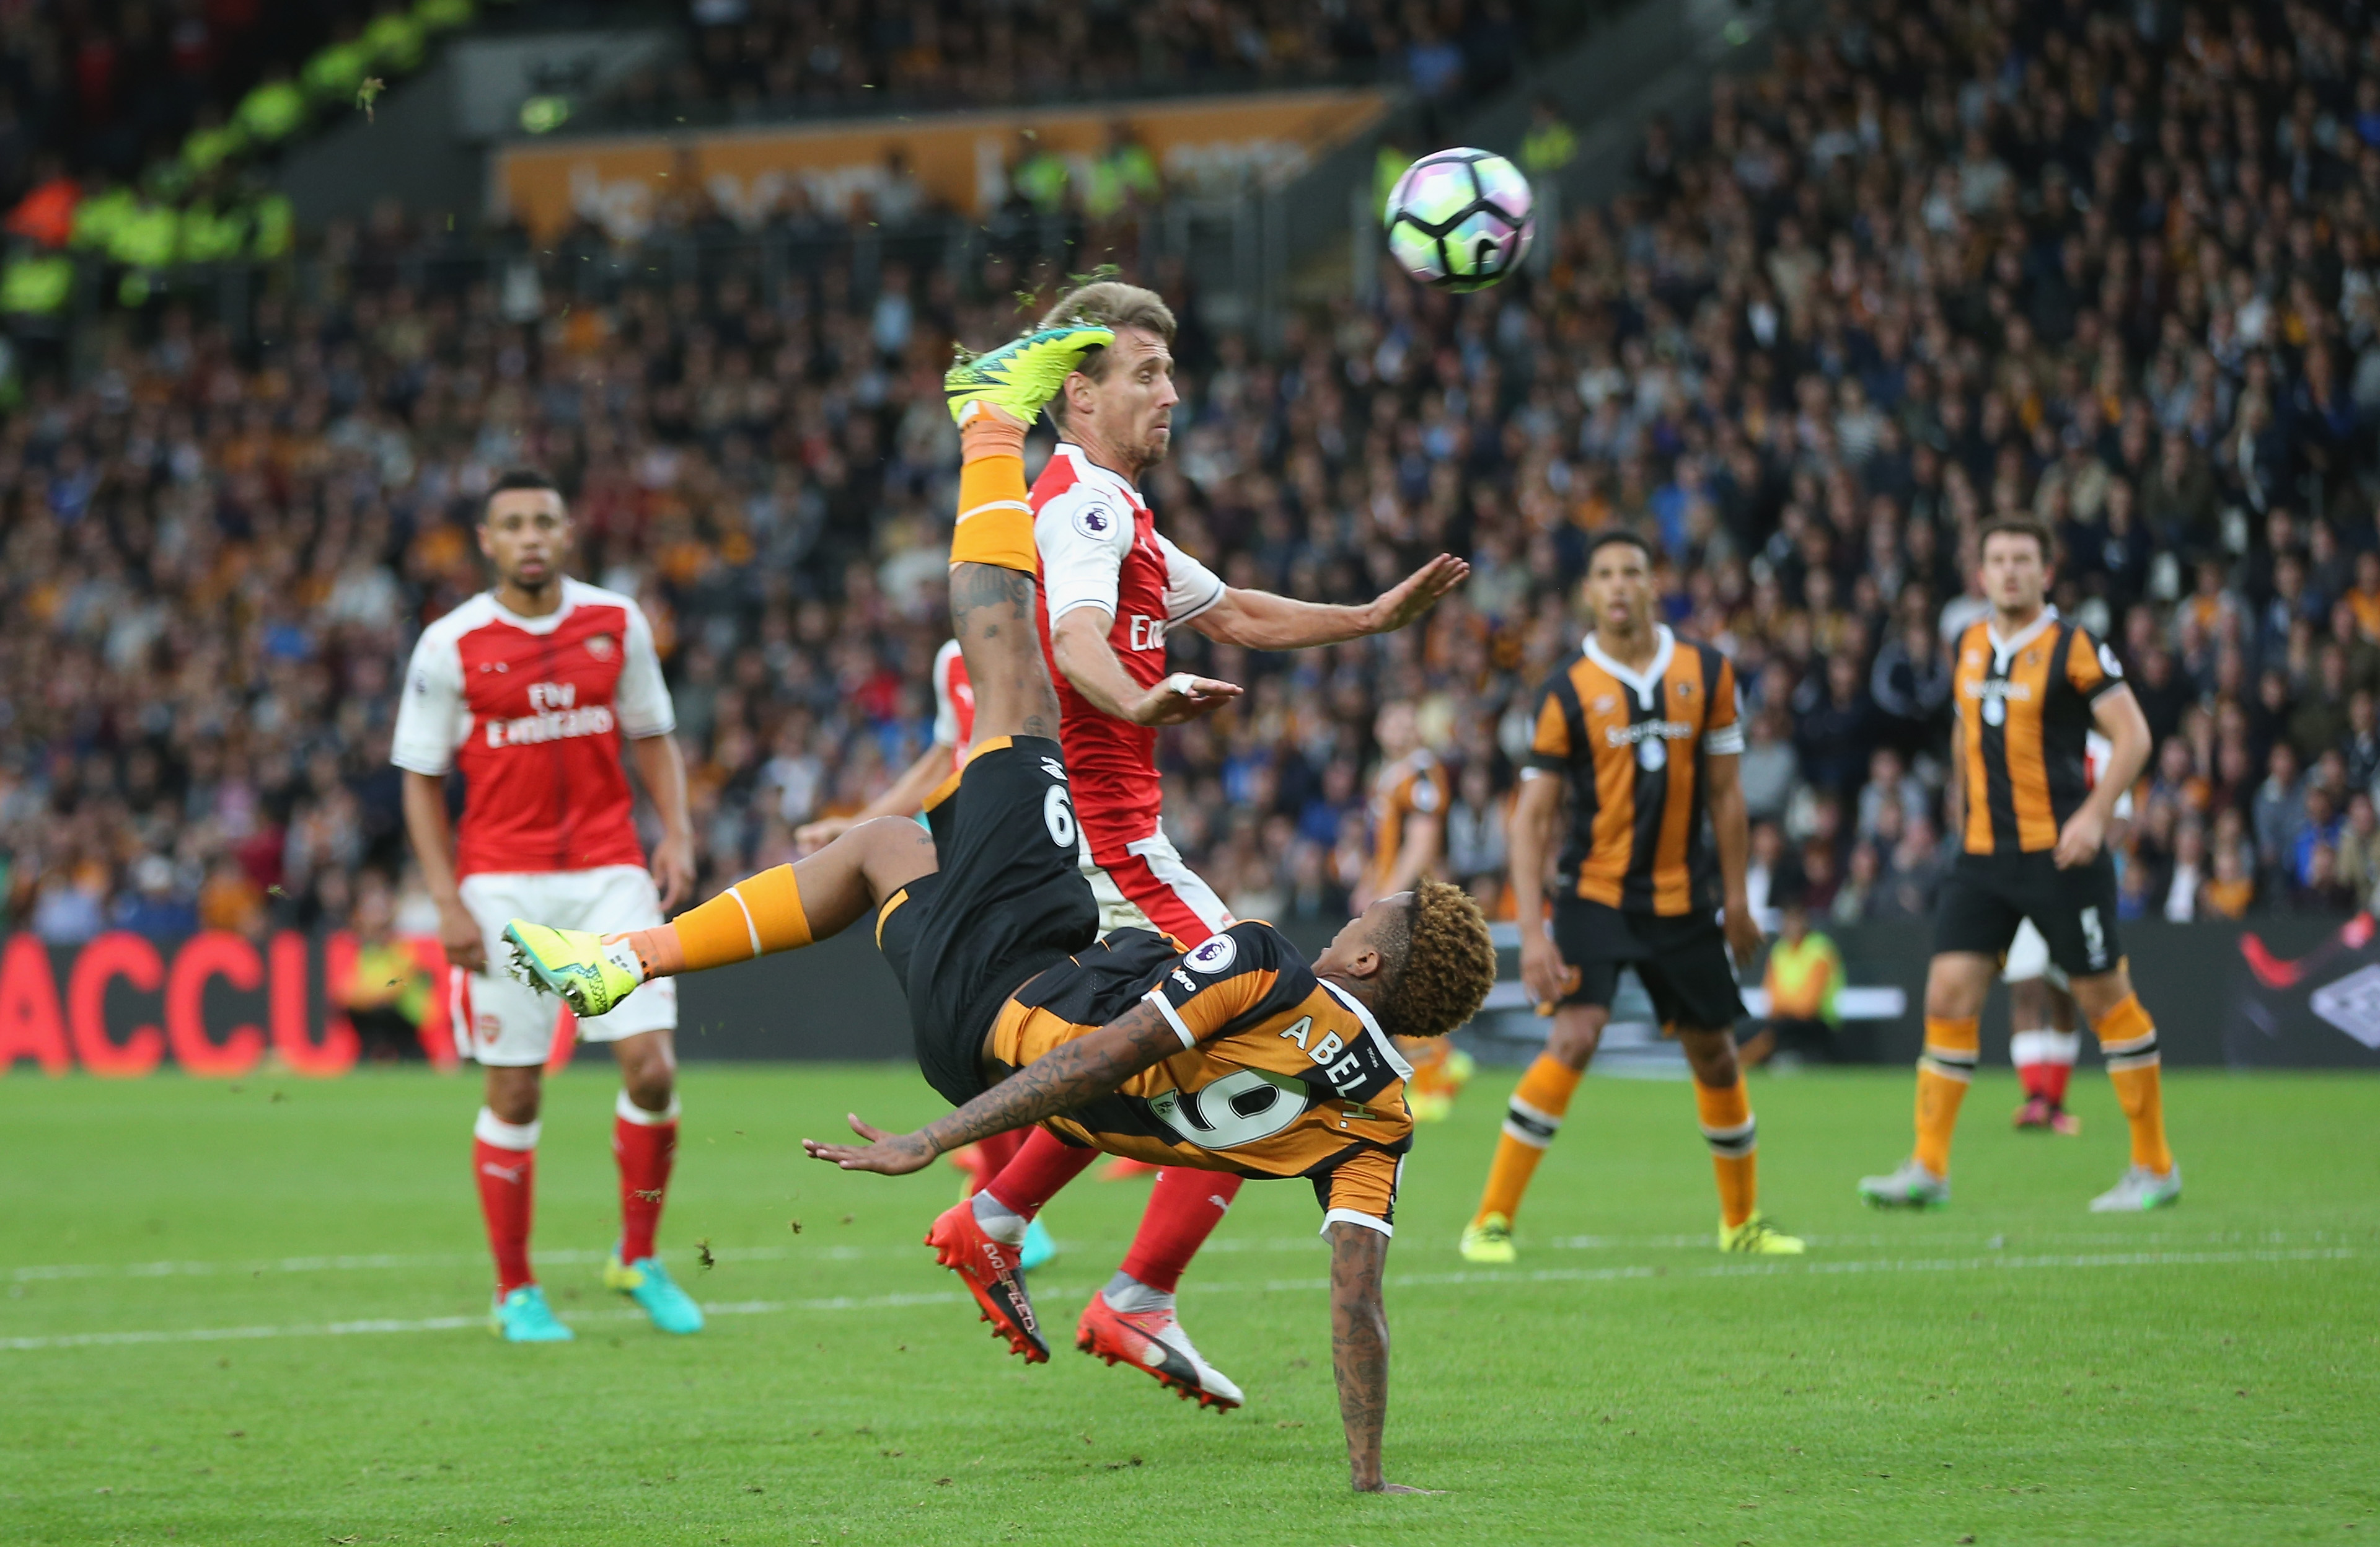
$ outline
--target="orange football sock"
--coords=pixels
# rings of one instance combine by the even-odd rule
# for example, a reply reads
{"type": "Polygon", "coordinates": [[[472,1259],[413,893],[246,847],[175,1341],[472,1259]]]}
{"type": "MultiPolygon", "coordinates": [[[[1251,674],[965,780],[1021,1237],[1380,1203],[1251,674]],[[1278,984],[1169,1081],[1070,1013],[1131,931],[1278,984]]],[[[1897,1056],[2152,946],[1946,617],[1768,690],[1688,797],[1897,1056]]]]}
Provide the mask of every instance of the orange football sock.
{"type": "Polygon", "coordinates": [[[1572,1068],[1549,1054],[1540,1054],[1528,1068],[1512,1095],[1474,1224],[1495,1212],[1513,1219],[1545,1151],[1560,1129],[1583,1071],[1572,1068]]]}
{"type": "Polygon", "coordinates": [[[956,520],[950,563],[982,563],[1038,574],[1038,557],[1022,459],[1026,425],[1001,409],[976,403],[961,431],[963,458],[956,520]]]}
{"type": "Polygon", "coordinates": [[[1716,1182],[1722,1207],[1722,1224],[1729,1229],[1741,1224],[1756,1210],[1756,1122],[1751,1111],[1745,1081],[1740,1071],[1732,1085],[1714,1088],[1694,1081],[1694,1092],[1701,1130],[1712,1153],[1716,1182]]]}
{"type": "Polygon", "coordinates": [[[1452,1095],[1453,1089],[1447,1069],[1451,1049],[1447,1038],[1439,1036],[1427,1038],[1402,1037],[1394,1039],[1396,1046],[1414,1070],[1409,1085],[1417,1093],[1452,1095]]]}
{"type": "Polygon", "coordinates": [[[646,979],[701,970],[811,944],[812,935],[792,865],[782,865],[747,879],[663,926],[606,937],[606,941],[625,939],[638,956],[646,979]]]}
{"type": "Polygon", "coordinates": [[[1979,1058],[1979,1017],[1925,1018],[1925,1049],[1919,1060],[1915,1114],[1915,1159],[1937,1177],[1947,1176],[1950,1146],[1959,1111],[1979,1058]]]}
{"type": "Polygon", "coordinates": [[[2162,1175],[2170,1173],[2174,1163],[2164,1128],[2161,1096],[2161,1063],[2155,1026],[2135,995],[2128,995],[2094,1025],[2119,1102],[2130,1126],[2132,1163],[2162,1175]]]}

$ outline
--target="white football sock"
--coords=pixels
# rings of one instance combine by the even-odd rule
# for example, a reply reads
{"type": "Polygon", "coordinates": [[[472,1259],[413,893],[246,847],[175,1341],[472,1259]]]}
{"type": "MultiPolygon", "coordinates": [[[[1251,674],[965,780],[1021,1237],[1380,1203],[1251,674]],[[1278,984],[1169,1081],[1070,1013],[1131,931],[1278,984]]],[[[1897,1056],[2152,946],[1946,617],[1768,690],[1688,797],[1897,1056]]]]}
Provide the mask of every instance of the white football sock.
{"type": "Polygon", "coordinates": [[[1027,1217],[1010,1209],[987,1190],[980,1190],[973,1195],[972,1203],[974,1216],[979,1228],[994,1240],[1011,1246],[1021,1246],[1030,1223],[1027,1217]]]}
{"type": "Polygon", "coordinates": [[[1172,1293],[1157,1291],[1120,1270],[1113,1276],[1102,1291],[1103,1297],[1111,1308],[1120,1312],[1129,1313],[1172,1309],[1176,1298],[1172,1293]]]}

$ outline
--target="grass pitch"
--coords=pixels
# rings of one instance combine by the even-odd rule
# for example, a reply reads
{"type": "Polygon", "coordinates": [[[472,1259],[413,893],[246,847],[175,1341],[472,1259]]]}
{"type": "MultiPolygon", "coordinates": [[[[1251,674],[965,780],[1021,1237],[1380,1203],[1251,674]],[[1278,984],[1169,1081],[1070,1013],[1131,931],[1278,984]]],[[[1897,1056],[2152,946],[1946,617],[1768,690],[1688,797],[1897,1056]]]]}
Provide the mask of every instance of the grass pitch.
{"type": "MultiPolygon", "coordinates": [[[[597,1265],[615,1225],[607,1077],[573,1071],[552,1084],[540,1163],[540,1270],[578,1343],[508,1348],[480,1331],[488,1284],[467,1166],[474,1081],[377,1074],[334,1084],[0,1080],[0,1165],[8,1226],[0,1296],[0,1539],[17,1542],[837,1543],[1605,1542],[2332,1542],[2380,1538],[2379,1083],[2361,1078],[2169,1076],[2167,1104],[2190,1188],[2179,1211],[2123,1219],[2082,1212],[2124,1163],[2121,1121],[2103,1083],[2080,1081],[2081,1140],[2012,1135],[2013,1084],[1986,1077],[1969,1097],[1951,1212],[1885,1215],[1857,1205],[1852,1182],[1905,1151],[1911,1084],[1905,1070],[1755,1079],[1767,1204],[1813,1246],[1800,1262],[1740,1262],[1710,1249],[1717,1208],[1687,1090],[1677,1084],[1589,1080],[1524,1213],[1517,1269],[1470,1271],[1452,1249],[1487,1164],[1510,1075],[1484,1076],[1409,1163],[1389,1290],[1395,1342],[1388,1473],[1442,1497],[1350,1496],[1331,1386],[1318,1212],[1303,1184],[1250,1187],[1184,1285],[1184,1318],[1206,1353],[1250,1392],[1247,1409],[1217,1418],[1063,1347],[1034,1370],[1003,1355],[917,1240],[957,1179],[846,1176],[798,1156],[796,1139],[836,1132],[846,1108],[896,1127],[931,1116],[937,1100],[904,1068],[710,1066],[686,1076],[686,1137],[662,1240],[673,1268],[714,1312],[702,1336],[664,1339],[600,1288],[597,1265]]],[[[1084,1180],[1048,1216],[1066,1255],[1037,1277],[1038,1300],[1059,1336],[1121,1254],[1147,1187],[1084,1180]]]]}

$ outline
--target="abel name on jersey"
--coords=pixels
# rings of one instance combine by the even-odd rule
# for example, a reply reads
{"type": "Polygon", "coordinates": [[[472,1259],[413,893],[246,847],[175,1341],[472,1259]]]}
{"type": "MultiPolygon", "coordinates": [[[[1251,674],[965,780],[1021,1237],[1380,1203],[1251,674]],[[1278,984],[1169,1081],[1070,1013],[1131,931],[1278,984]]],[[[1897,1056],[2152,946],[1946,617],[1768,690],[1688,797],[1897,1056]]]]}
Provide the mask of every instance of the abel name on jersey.
{"type": "MultiPolygon", "coordinates": [[[[1164,976],[1157,990],[1178,1011],[1200,993],[1240,972],[1278,972],[1272,991],[1226,1026],[1224,1034],[1270,1018],[1280,1010],[1306,1001],[1322,985],[1271,925],[1246,920],[1184,954],[1164,976]]],[[[1339,1031],[1318,1028],[1309,1013],[1281,1028],[1275,1036],[1300,1048],[1313,1066],[1301,1077],[1308,1082],[1325,1082],[1339,1100],[1360,1106],[1402,1077],[1368,1033],[1347,1038],[1339,1031]]]]}

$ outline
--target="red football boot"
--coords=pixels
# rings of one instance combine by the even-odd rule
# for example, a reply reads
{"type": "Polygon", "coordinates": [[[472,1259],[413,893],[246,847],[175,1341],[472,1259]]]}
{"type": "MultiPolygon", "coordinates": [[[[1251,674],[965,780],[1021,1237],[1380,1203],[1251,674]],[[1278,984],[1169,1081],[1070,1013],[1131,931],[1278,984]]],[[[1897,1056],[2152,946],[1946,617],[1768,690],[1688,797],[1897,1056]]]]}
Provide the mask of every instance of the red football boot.
{"type": "Polygon", "coordinates": [[[938,1217],[924,1242],[936,1250],[939,1262],[955,1272],[981,1308],[982,1316],[1013,1350],[1029,1362],[1049,1362],[1050,1347],[1040,1331],[1017,1263],[1018,1249],[991,1238],[977,1222],[971,1201],[962,1201],[938,1217]]]}
{"type": "Polygon", "coordinates": [[[1234,1383],[1206,1362],[1184,1332],[1171,1309],[1123,1313],[1109,1304],[1103,1292],[1093,1297],[1078,1324],[1075,1346],[1112,1366],[1121,1360],[1148,1374],[1186,1400],[1195,1398],[1201,1407],[1227,1410],[1242,1406],[1243,1395],[1234,1383]]]}

